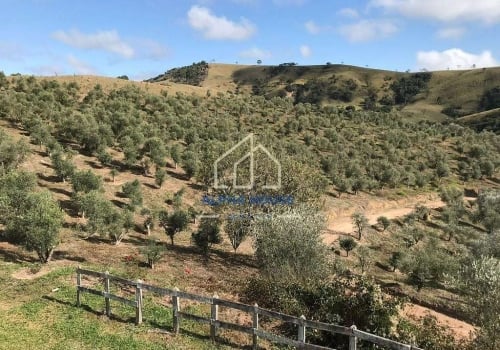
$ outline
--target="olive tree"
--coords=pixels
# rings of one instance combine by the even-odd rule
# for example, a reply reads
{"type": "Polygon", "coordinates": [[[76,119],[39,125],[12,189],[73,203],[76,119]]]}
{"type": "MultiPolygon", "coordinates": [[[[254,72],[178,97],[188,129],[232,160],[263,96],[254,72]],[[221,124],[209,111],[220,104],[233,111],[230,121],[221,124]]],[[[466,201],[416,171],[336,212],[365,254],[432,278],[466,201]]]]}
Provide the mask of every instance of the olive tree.
{"type": "Polygon", "coordinates": [[[140,249],[141,254],[146,258],[147,265],[152,269],[154,269],[155,265],[163,256],[165,252],[165,247],[160,243],[162,242],[157,242],[151,239],[152,240],[149,240],[147,244],[140,249]]]}
{"type": "Polygon", "coordinates": [[[75,170],[75,166],[71,160],[71,155],[63,152],[56,151],[56,152],[51,153],[52,164],[57,175],[60,179],[60,181],[64,182],[74,174],[75,170]]]}
{"type": "Polygon", "coordinates": [[[59,232],[62,227],[63,221],[63,213],[57,202],[52,197],[49,191],[43,191],[30,194],[25,202],[20,214],[8,222],[7,226],[7,230],[15,233],[20,236],[21,245],[28,250],[36,252],[41,263],[47,263],[51,259],[53,252],[59,241],[59,232]]]}
{"type": "Polygon", "coordinates": [[[71,178],[71,182],[74,192],[77,193],[82,192],[87,193],[93,190],[99,191],[102,190],[102,178],[90,170],[83,170],[81,171],[75,171],[71,178]]]}
{"type": "Polygon", "coordinates": [[[129,207],[132,209],[139,205],[141,205],[143,200],[141,187],[140,182],[136,179],[130,182],[126,182],[122,187],[122,192],[125,197],[130,199],[129,207]]]}
{"type": "Polygon", "coordinates": [[[373,261],[373,256],[372,251],[367,247],[365,246],[361,246],[357,249],[358,265],[361,269],[361,273],[365,273],[365,272],[372,263],[373,261]]]}
{"type": "Polygon", "coordinates": [[[251,220],[249,216],[243,214],[241,215],[232,215],[228,217],[225,224],[224,229],[234,250],[234,253],[249,234],[251,229],[251,220]]]}
{"type": "Polygon", "coordinates": [[[26,206],[27,198],[31,192],[33,192],[36,186],[36,177],[32,172],[14,170],[0,176],[0,224],[6,224],[9,219],[21,215],[22,211],[26,206]]]}
{"type": "Polygon", "coordinates": [[[220,244],[222,241],[222,237],[220,234],[220,220],[217,218],[204,218],[200,223],[199,227],[197,231],[192,233],[192,241],[201,251],[207,259],[210,249],[213,244],[220,244]]]}
{"type": "Polygon", "coordinates": [[[153,229],[156,216],[155,212],[147,208],[143,208],[140,213],[144,218],[143,226],[147,231],[147,233],[148,237],[151,233],[152,228],[153,229]]]}
{"type": "Polygon", "coordinates": [[[392,268],[393,273],[394,272],[401,267],[402,263],[404,259],[404,253],[400,251],[394,251],[396,252],[392,252],[391,256],[389,259],[389,264],[392,268]]]}
{"type": "Polygon", "coordinates": [[[170,215],[165,211],[161,211],[159,214],[159,219],[160,225],[164,228],[165,232],[170,238],[172,246],[174,243],[174,236],[178,233],[186,229],[188,226],[190,220],[189,215],[186,211],[177,209],[170,215]]]}
{"type": "Polygon", "coordinates": [[[353,250],[357,245],[356,241],[351,237],[348,237],[340,239],[339,244],[342,250],[343,249],[346,253],[347,258],[349,256],[349,252],[353,250]]]}
{"type": "Polygon", "coordinates": [[[478,206],[477,212],[475,214],[475,219],[483,224],[487,231],[491,234],[500,229],[500,191],[496,190],[492,190],[488,191],[483,191],[479,194],[477,202],[478,206]]]}
{"type": "Polygon", "coordinates": [[[454,280],[453,280],[465,296],[470,313],[474,318],[478,326],[475,333],[476,337],[473,341],[474,348],[492,350],[500,348],[500,324],[497,319],[500,314],[500,260],[494,257],[482,256],[464,264],[458,271],[454,280]]]}
{"type": "Polygon", "coordinates": [[[165,163],[165,158],[167,154],[167,151],[164,144],[162,140],[156,137],[147,139],[141,151],[143,156],[147,157],[143,162],[145,175],[148,175],[149,171],[149,165],[151,162],[156,165],[157,168],[163,167],[165,163]]]}
{"type": "Polygon", "coordinates": [[[167,176],[167,175],[166,171],[162,168],[158,168],[155,173],[155,184],[159,187],[157,188],[161,188],[167,176]]]}
{"type": "MultiPolygon", "coordinates": [[[[81,214],[82,218],[88,217],[90,218],[94,218],[99,215],[106,210],[110,206],[110,202],[104,198],[103,194],[99,191],[94,190],[77,197],[77,205],[81,214]]],[[[94,233],[95,229],[91,232],[94,233]]]]}
{"type": "Polygon", "coordinates": [[[384,216],[381,216],[377,218],[377,223],[382,226],[383,231],[384,231],[390,226],[391,222],[388,218],[384,216]]]}
{"type": "Polygon", "coordinates": [[[252,231],[255,236],[254,246],[256,258],[263,274],[272,279],[281,280],[292,280],[305,281],[322,277],[326,267],[327,250],[321,238],[321,232],[324,226],[324,217],[310,208],[291,208],[281,215],[263,216],[256,217],[252,231]]]}
{"type": "Polygon", "coordinates": [[[354,225],[358,234],[358,240],[360,240],[362,236],[363,231],[364,232],[368,225],[368,220],[364,214],[359,212],[357,212],[353,214],[351,218],[352,218],[353,225],[354,225]]]}
{"type": "Polygon", "coordinates": [[[457,267],[457,263],[456,259],[450,255],[441,247],[435,239],[432,239],[424,246],[419,249],[416,249],[407,254],[401,267],[401,271],[408,276],[408,282],[416,287],[418,291],[427,286],[431,286],[444,281],[446,275],[452,273],[457,267]]]}
{"type": "Polygon", "coordinates": [[[87,233],[87,238],[95,234],[110,238],[117,245],[119,244],[134,225],[132,214],[126,210],[119,210],[114,207],[111,202],[107,200],[99,193],[95,191],[92,191],[85,195],[82,204],[82,210],[86,210],[87,216],[87,222],[85,226],[85,230],[87,233]]]}
{"type": "Polygon", "coordinates": [[[0,170],[5,171],[11,170],[17,168],[26,158],[29,153],[29,147],[27,143],[23,140],[15,141],[9,136],[4,132],[0,130],[0,170]]]}

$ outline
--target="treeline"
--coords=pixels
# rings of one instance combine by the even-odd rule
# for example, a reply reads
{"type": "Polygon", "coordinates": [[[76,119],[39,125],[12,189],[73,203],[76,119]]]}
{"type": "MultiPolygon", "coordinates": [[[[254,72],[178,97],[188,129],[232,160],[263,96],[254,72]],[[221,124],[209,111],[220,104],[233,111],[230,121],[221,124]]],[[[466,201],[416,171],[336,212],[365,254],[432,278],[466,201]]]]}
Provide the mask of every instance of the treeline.
{"type": "Polygon", "coordinates": [[[352,79],[340,80],[333,75],[330,79],[326,80],[317,79],[309,80],[304,84],[296,84],[290,85],[285,88],[286,91],[293,92],[295,103],[304,103],[319,104],[325,100],[329,100],[347,102],[351,102],[355,96],[355,92],[358,87],[357,83],[352,79]]]}
{"type": "Polygon", "coordinates": [[[421,72],[404,76],[392,83],[390,87],[394,94],[394,99],[396,104],[406,104],[412,101],[411,99],[426,88],[428,83],[432,77],[432,73],[428,72],[421,72]]]}
{"type": "Polygon", "coordinates": [[[159,81],[168,80],[173,82],[198,86],[205,80],[208,74],[209,67],[208,63],[204,61],[199,61],[201,62],[190,64],[192,65],[176,68],[171,69],[164,73],[152,79],[146,80],[148,82],[155,82],[159,81]]]}
{"type": "Polygon", "coordinates": [[[487,90],[484,92],[479,105],[481,110],[483,111],[491,109],[500,108],[500,86],[497,86],[487,90]]]}

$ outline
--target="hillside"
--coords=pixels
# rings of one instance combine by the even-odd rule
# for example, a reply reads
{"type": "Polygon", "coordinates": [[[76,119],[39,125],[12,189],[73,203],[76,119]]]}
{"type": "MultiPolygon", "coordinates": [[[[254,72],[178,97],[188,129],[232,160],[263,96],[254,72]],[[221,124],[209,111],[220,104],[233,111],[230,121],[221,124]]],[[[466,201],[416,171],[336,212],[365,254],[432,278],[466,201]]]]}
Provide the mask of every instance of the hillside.
{"type": "MultiPolygon", "coordinates": [[[[41,322],[47,319],[43,333],[49,340],[61,333],[62,346],[84,348],[206,348],[203,326],[185,321],[180,339],[165,333],[173,316],[163,308],[164,298],[150,297],[158,306],[147,311],[145,327],[131,327],[129,309],[118,309],[112,321],[103,321],[98,299],[86,299],[86,308],[74,308],[74,269],[77,265],[159,285],[251,304],[344,326],[359,325],[360,329],[430,348],[455,349],[476,328],[475,339],[497,339],[497,326],[485,327],[495,314],[496,284],[483,288],[482,281],[466,280],[467,287],[476,286],[473,297],[461,283],[451,285],[448,276],[466,276],[467,267],[482,263],[483,256],[499,259],[500,137],[491,132],[481,132],[453,123],[432,122],[425,117],[412,119],[394,108],[391,112],[362,110],[341,105],[298,103],[286,96],[265,97],[242,92],[253,88],[251,74],[268,74],[269,67],[247,67],[215,65],[199,88],[171,82],[142,83],[98,77],[59,77],[55,78],[13,77],[0,81],[0,278],[8,288],[0,297],[0,338],[18,338],[22,348],[43,347],[38,337],[41,322]],[[280,188],[268,190],[263,187],[276,181],[275,162],[255,152],[256,176],[250,190],[214,186],[214,163],[251,132],[281,166],[280,188]],[[47,233],[48,228],[56,227],[51,255],[26,233],[47,233]],[[39,216],[32,212],[37,203],[46,203],[52,214],[39,216]],[[221,215],[213,225],[205,224],[200,214],[221,215]],[[477,307],[473,300],[490,303],[493,314],[477,307]],[[148,266],[151,254],[160,248],[154,270],[148,266]],[[62,221],[39,221],[54,214],[62,221]],[[286,196],[293,198],[292,203],[278,203],[286,196]],[[396,295],[409,299],[406,308],[396,295]],[[272,214],[269,223],[258,218],[272,214]],[[240,93],[232,78],[238,76],[240,93]],[[241,203],[241,198],[262,200],[241,203]],[[428,311],[437,317],[423,318],[428,311]],[[164,331],[151,334],[150,328],[164,331]]],[[[239,149],[219,164],[222,183],[230,184],[234,164],[247,165],[246,149],[239,149]]],[[[349,344],[326,333],[308,334],[310,341],[344,350],[349,344]]],[[[220,335],[224,348],[248,345],[246,336],[231,331],[220,335]]],[[[263,322],[264,327],[281,335],[297,334],[286,325],[263,322]]],[[[336,73],[341,81],[359,79],[348,70],[336,73]]],[[[234,312],[230,319],[249,323],[248,315],[234,312]]],[[[207,312],[202,306],[193,303],[187,306],[192,312],[207,312]]],[[[416,86],[428,79],[426,75],[419,77],[416,86]]],[[[249,176],[245,167],[237,176],[249,176]]],[[[383,83],[386,72],[376,75],[383,83]]],[[[298,69],[291,65],[277,70],[298,69]]]]}
{"type": "Polygon", "coordinates": [[[496,132],[500,131],[500,108],[495,108],[487,111],[476,113],[464,116],[457,119],[457,122],[466,125],[475,129],[479,131],[484,130],[490,130],[496,132]]]}
{"type": "MultiPolygon", "coordinates": [[[[247,66],[228,64],[208,64],[208,73],[199,77],[195,84],[213,91],[226,91],[262,95],[269,98],[273,96],[288,96],[297,101],[348,106],[353,104],[358,108],[366,108],[365,103],[367,98],[372,98],[375,104],[368,109],[386,106],[393,106],[409,117],[423,118],[441,121],[448,119],[450,114],[462,116],[480,111],[480,101],[485,92],[500,85],[500,67],[468,70],[432,72],[429,82],[404,103],[393,102],[394,94],[391,85],[401,79],[424,73],[405,73],[334,64],[315,66],[301,66],[290,63],[278,66],[263,66],[257,65],[247,66]],[[310,93],[312,98],[304,96],[310,93]]],[[[168,72],[148,81],[162,84],[173,81],[168,72]]],[[[189,70],[190,65],[183,68],[189,70]]]]}

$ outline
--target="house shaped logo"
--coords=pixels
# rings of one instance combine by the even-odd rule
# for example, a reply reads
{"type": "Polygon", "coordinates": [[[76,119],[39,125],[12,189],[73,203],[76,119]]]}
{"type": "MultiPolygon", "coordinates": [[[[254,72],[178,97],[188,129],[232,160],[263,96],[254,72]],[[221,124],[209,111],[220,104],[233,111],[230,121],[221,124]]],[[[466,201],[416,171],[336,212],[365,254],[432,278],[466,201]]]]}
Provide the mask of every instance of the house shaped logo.
{"type": "Polygon", "coordinates": [[[244,152],[243,155],[232,163],[232,188],[237,189],[249,190],[255,187],[255,154],[258,152],[262,152],[263,154],[270,162],[275,164],[276,172],[276,178],[273,182],[275,183],[262,185],[262,189],[278,190],[281,186],[281,165],[275,157],[261,144],[254,145],[254,135],[250,133],[222,155],[214,162],[214,189],[225,189],[230,188],[222,182],[220,177],[222,173],[221,169],[221,163],[226,159],[242,151],[244,147],[248,147],[247,152],[244,152]],[[245,184],[238,184],[238,170],[244,166],[248,166],[249,181],[245,184]]]}

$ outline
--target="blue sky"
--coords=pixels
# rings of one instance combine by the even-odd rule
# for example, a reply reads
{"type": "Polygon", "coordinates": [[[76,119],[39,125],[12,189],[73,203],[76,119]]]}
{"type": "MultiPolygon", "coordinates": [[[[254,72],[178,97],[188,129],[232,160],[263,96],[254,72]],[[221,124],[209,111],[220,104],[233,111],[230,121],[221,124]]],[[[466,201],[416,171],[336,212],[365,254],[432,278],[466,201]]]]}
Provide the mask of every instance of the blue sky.
{"type": "Polygon", "coordinates": [[[125,74],[136,80],[154,76],[172,68],[204,60],[209,62],[255,64],[258,58],[265,64],[276,64],[290,62],[307,65],[314,64],[341,63],[393,70],[448,69],[459,69],[500,65],[500,0],[494,0],[200,0],[196,1],[180,0],[91,0],[83,1],[37,0],[0,0],[0,69],[9,74],[17,72],[36,75],[91,74],[114,76],[125,74]]]}

